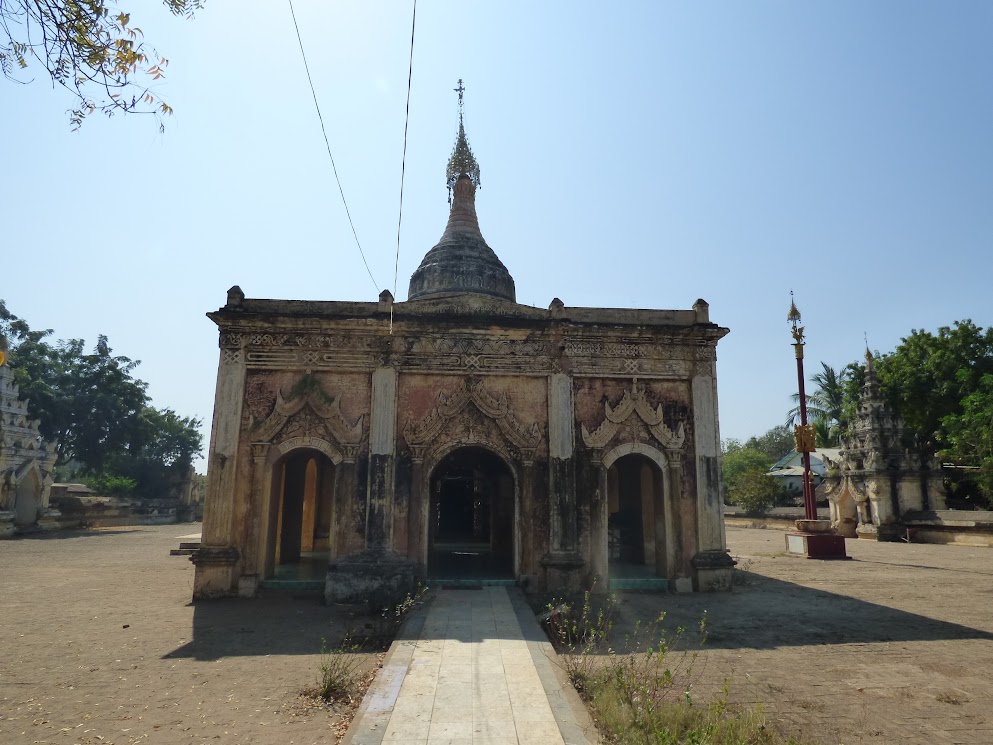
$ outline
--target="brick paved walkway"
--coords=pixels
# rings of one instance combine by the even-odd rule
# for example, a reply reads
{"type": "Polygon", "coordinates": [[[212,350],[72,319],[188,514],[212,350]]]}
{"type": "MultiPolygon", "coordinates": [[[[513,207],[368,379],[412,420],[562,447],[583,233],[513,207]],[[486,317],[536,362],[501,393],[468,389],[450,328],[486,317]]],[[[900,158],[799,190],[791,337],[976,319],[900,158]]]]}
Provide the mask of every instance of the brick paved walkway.
{"type": "Polygon", "coordinates": [[[577,696],[554,666],[555,655],[518,590],[496,587],[479,590],[436,590],[420,625],[408,628],[409,639],[395,641],[386,664],[366,697],[345,741],[349,745],[585,745],[596,741],[596,734],[577,696]]]}

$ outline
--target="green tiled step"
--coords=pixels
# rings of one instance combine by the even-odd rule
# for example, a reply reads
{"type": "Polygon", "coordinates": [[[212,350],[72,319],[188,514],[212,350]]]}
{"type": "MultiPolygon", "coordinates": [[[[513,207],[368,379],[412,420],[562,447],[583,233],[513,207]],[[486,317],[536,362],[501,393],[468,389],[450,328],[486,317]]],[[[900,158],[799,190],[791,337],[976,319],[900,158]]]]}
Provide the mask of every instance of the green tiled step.
{"type": "Polygon", "coordinates": [[[609,590],[635,590],[665,592],[669,590],[669,584],[666,578],[611,578],[608,584],[609,590]]]}
{"type": "Polygon", "coordinates": [[[469,578],[455,578],[451,579],[435,578],[429,578],[425,580],[425,584],[430,587],[472,587],[489,586],[512,587],[518,585],[515,579],[502,579],[494,578],[490,579],[482,578],[477,579],[469,578]]]}
{"type": "Polygon", "coordinates": [[[300,592],[323,592],[325,588],[325,579],[290,579],[270,578],[262,581],[261,586],[264,589],[277,590],[288,590],[300,592]]]}

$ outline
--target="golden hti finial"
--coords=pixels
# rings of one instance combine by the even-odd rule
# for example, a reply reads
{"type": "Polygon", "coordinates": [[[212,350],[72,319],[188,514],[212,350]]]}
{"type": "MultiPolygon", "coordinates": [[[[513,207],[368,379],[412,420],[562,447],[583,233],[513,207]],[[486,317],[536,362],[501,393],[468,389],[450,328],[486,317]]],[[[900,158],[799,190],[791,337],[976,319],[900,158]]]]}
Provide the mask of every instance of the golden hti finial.
{"type": "Polygon", "coordinates": [[[458,86],[453,90],[458,94],[459,102],[459,126],[455,145],[446,170],[446,177],[449,193],[449,203],[451,204],[453,189],[460,178],[466,176],[471,180],[474,187],[479,188],[481,184],[479,165],[472,152],[465,133],[464,124],[464,95],[465,89],[462,79],[458,79],[458,86]]]}
{"type": "Polygon", "coordinates": [[[792,334],[794,339],[797,344],[804,344],[804,327],[800,326],[801,318],[801,314],[795,303],[792,290],[790,291],[791,299],[791,306],[788,314],[787,319],[792,325],[792,334]]]}

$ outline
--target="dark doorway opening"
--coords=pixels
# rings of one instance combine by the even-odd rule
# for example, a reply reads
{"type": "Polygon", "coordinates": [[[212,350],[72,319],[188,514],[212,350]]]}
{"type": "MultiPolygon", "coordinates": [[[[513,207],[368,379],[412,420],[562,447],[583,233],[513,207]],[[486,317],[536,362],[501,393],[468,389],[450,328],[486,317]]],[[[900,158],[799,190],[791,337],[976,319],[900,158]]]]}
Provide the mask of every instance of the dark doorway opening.
{"type": "Polygon", "coordinates": [[[506,463],[490,451],[476,447],[465,447],[450,453],[435,468],[431,475],[428,572],[433,578],[464,579],[503,579],[512,577],[514,569],[514,479],[506,463]]]}
{"type": "Polygon", "coordinates": [[[334,484],[334,467],[329,458],[318,451],[306,449],[292,452],[274,466],[266,576],[289,580],[304,580],[321,578],[326,574],[330,556],[330,530],[332,522],[332,499],[334,484]]]}
{"type": "Polygon", "coordinates": [[[611,579],[643,579],[666,576],[663,501],[663,474],[656,464],[642,455],[633,454],[620,457],[607,471],[608,500],[608,542],[609,574],[611,579]]]}

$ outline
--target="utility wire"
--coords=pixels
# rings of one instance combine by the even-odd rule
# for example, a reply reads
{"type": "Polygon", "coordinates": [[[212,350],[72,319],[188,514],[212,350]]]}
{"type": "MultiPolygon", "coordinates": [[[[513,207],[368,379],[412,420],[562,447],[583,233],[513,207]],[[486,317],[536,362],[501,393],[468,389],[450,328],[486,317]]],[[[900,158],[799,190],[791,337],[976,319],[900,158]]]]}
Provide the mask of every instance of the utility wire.
{"type": "MultiPolygon", "coordinates": [[[[396,298],[398,278],[398,266],[400,247],[405,169],[407,142],[412,75],[412,64],[416,23],[416,0],[414,0],[413,5],[411,38],[409,63],[405,121],[401,175],[397,240],[397,246],[395,262],[393,297],[396,298]]],[[[392,334],[393,324],[393,307],[391,303],[390,314],[390,334],[392,334]]]]}
{"type": "Polygon", "coordinates": [[[292,0],[288,0],[290,9],[304,64],[307,77],[309,83],[320,124],[336,180],[351,229],[365,268],[378,293],[380,288],[371,271],[360,243],[347,203],[336,167],[316,95],[300,32],[295,13],[292,0]]]}

